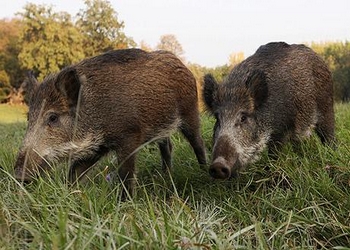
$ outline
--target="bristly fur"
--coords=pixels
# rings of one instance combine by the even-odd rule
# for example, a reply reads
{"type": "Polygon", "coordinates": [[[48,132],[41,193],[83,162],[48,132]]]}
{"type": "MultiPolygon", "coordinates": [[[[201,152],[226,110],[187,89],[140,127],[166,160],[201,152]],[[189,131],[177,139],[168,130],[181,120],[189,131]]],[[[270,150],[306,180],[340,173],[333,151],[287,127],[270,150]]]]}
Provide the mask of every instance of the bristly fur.
{"type": "Polygon", "coordinates": [[[333,84],[331,74],[325,63],[315,52],[303,45],[289,45],[285,43],[270,43],[259,48],[256,53],[233,68],[231,72],[222,84],[216,84],[214,79],[210,76],[204,78],[204,93],[206,104],[215,114],[217,120],[214,131],[213,163],[210,168],[211,175],[215,178],[229,178],[230,173],[243,166],[256,161],[263,150],[267,147],[273,152],[276,145],[280,145],[289,140],[297,141],[308,136],[314,127],[322,143],[334,144],[335,138],[334,131],[333,84]],[[214,164],[217,158],[221,158],[220,163],[214,164]]]}
{"type": "Polygon", "coordinates": [[[200,133],[200,122],[196,81],[192,73],[176,56],[169,52],[163,51],[146,52],[139,49],[128,49],[107,52],[101,55],[86,59],[74,65],[68,66],[56,74],[48,76],[35,91],[30,107],[28,127],[24,142],[16,163],[16,172],[21,179],[21,172],[43,162],[43,158],[48,161],[59,161],[63,158],[68,158],[70,163],[68,178],[73,183],[79,178],[104,155],[113,150],[117,155],[119,166],[119,177],[124,181],[128,189],[132,189],[132,180],[135,174],[135,159],[137,151],[145,144],[158,139],[163,139],[158,143],[162,159],[162,166],[171,167],[171,143],[169,137],[173,131],[179,129],[191,145],[196,155],[198,162],[202,165],[206,164],[205,148],[200,133]],[[38,152],[32,155],[33,162],[23,168],[23,156],[34,149],[38,152]]]}
{"type": "Polygon", "coordinates": [[[78,160],[83,159],[94,153],[98,151],[99,147],[103,144],[103,134],[88,134],[83,138],[75,139],[75,140],[60,144],[51,146],[44,150],[41,154],[42,157],[50,161],[59,161],[63,158],[67,158],[70,156],[72,160],[78,160]]]}

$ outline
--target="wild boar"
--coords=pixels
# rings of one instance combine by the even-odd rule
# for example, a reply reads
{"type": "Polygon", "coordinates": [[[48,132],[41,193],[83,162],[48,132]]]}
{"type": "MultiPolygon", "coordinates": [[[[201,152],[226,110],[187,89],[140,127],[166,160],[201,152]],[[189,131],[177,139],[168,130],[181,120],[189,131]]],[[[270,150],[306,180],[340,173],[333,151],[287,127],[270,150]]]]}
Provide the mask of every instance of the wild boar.
{"type": "Polygon", "coordinates": [[[225,179],[235,175],[243,167],[258,160],[261,152],[266,148],[273,154],[275,150],[288,141],[297,142],[310,135],[313,127],[323,143],[334,143],[334,135],[333,85],[331,74],[324,61],[314,52],[309,48],[303,45],[289,45],[283,42],[276,42],[261,46],[256,52],[234,68],[222,84],[217,84],[212,75],[205,75],[203,93],[207,108],[216,118],[214,129],[214,140],[211,166],[208,171],[213,178],[225,179]]]}
{"type": "Polygon", "coordinates": [[[174,130],[179,129],[191,145],[200,164],[205,166],[206,160],[204,144],[200,134],[200,122],[197,99],[196,81],[192,74],[177,57],[166,51],[147,52],[137,49],[125,49],[112,51],[82,61],[46,78],[40,85],[32,78],[32,83],[36,85],[29,107],[27,131],[15,165],[15,175],[18,180],[31,181],[40,171],[50,169],[53,163],[64,160],[69,160],[70,166],[68,177],[70,182],[74,182],[93,166],[102,156],[111,151],[115,151],[119,164],[118,174],[130,193],[133,188],[133,180],[135,176],[135,157],[138,150],[144,145],[152,141],[158,140],[159,147],[161,154],[163,168],[172,167],[171,156],[172,146],[169,136],[174,130]]]}

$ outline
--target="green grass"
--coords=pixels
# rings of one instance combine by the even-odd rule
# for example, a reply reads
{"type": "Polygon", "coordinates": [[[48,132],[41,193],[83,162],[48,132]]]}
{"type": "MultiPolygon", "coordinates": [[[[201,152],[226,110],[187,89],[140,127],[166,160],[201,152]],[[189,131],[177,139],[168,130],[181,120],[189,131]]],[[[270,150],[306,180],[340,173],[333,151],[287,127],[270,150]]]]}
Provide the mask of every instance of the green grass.
{"type": "MultiPolygon", "coordinates": [[[[241,173],[240,178],[229,181],[213,181],[206,171],[199,169],[193,153],[188,144],[178,133],[171,137],[174,145],[174,167],[171,174],[163,173],[160,166],[160,157],[156,146],[150,145],[140,151],[138,163],[138,181],[134,198],[123,203],[117,199],[117,193],[121,189],[120,185],[113,188],[104,180],[104,166],[112,166],[113,155],[108,156],[99,162],[100,171],[91,172],[87,181],[75,187],[68,187],[62,169],[50,178],[43,179],[24,187],[13,179],[11,175],[16,155],[25,131],[25,123],[5,123],[0,116],[0,209],[0,249],[350,249],[350,105],[338,104],[336,110],[338,148],[335,150],[322,146],[316,136],[304,142],[298,150],[292,150],[292,146],[286,144],[276,160],[269,159],[265,153],[261,160],[241,173]]],[[[202,120],[203,126],[202,131],[209,152],[210,152],[213,120],[203,115],[202,120]]]]}

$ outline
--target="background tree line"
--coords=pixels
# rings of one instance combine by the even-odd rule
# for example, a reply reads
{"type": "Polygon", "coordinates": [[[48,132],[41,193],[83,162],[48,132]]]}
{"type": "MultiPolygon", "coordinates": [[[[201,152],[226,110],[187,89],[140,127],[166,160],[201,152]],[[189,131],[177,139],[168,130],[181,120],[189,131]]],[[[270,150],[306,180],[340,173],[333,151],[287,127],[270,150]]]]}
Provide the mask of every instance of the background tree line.
{"type": "Polygon", "coordinates": [[[124,23],[118,20],[116,12],[108,1],[102,0],[84,0],[85,8],[80,10],[74,18],[66,12],[54,12],[51,6],[41,5],[37,5],[29,3],[24,6],[23,11],[18,13],[19,17],[9,20],[0,20],[0,102],[3,102],[9,94],[19,88],[24,79],[26,71],[31,70],[41,81],[49,73],[56,72],[64,67],[77,62],[86,57],[90,57],[107,51],[113,49],[127,48],[137,46],[132,38],[125,35],[123,31],[124,23]]]}
{"type": "Polygon", "coordinates": [[[333,75],[335,96],[336,101],[350,102],[350,44],[349,40],[344,42],[339,42],[311,43],[309,46],[320,55],[321,55],[328,65],[333,75]]]}
{"type": "MultiPolygon", "coordinates": [[[[117,13],[107,0],[85,0],[85,8],[81,10],[73,17],[66,12],[56,12],[49,6],[29,3],[25,5],[22,11],[18,13],[19,18],[0,20],[0,102],[7,101],[10,93],[15,94],[22,84],[28,70],[32,70],[35,76],[40,80],[50,73],[58,71],[66,66],[78,62],[84,58],[89,57],[114,49],[129,48],[137,45],[132,38],[127,36],[123,31],[125,25],[123,21],[118,20],[117,13]]],[[[345,42],[312,43],[308,45],[322,56],[332,70],[335,86],[335,100],[340,101],[350,101],[350,42],[345,42]]],[[[198,87],[201,88],[204,74],[211,73],[221,82],[232,68],[244,59],[244,53],[232,53],[229,57],[228,63],[212,68],[205,67],[185,60],[183,48],[175,35],[168,34],[160,37],[159,43],[154,49],[143,41],[139,44],[140,48],[149,51],[159,49],[169,50],[179,57],[189,68],[197,79],[198,87]]]]}

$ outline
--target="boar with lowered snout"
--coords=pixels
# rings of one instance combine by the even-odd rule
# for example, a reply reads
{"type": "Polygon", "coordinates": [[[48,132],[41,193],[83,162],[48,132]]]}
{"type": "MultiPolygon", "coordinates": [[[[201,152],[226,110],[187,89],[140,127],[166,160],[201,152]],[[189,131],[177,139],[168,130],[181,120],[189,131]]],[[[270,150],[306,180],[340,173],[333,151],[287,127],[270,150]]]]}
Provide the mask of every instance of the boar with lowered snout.
{"type": "Polygon", "coordinates": [[[36,86],[31,98],[28,116],[28,125],[25,137],[15,165],[15,175],[19,180],[30,181],[41,171],[49,169],[53,163],[67,159],[70,163],[69,179],[72,183],[78,179],[103,156],[110,151],[116,151],[119,164],[118,176],[123,181],[128,191],[132,192],[135,167],[135,155],[141,146],[157,139],[161,155],[163,168],[171,167],[171,155],[172,147],[169,136],[174,130],[179,129],[191,145],[200,164],[205,165],[206,161],[204,144],[200,135],[200,123],[197,99],[196,82],[192,74],[179,59],[169,52],[159,51],[149,53],[138,49],[114,50],[92,58],[86,59],[75,65],[67,67],[58,73],[48,77],[40,84],[32,79],[32,84],[36,86]]]}
{"type": "Polygon", "coordinates": [[[259,154],[266,148],[273,152],[285,142],[289,140],[296,142],[310,135],[313,127],[323,143],[333,144],[334,136],[333,84],[331,74],[325,63],[315,52],[303,45],[291,45],[281,42],[267,44],[260,47],[255,54],[245,60],[234,68],[222,84],[217,84],[214,78],[210,75],[205,76],[203,93],[206,105],[216,119],[214,130],[214,141],[211,166],[208,171],[213,178],[226,179],[235,175],[242,167],[254,162],[259,158],[259,154]]]}

